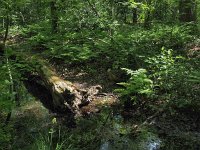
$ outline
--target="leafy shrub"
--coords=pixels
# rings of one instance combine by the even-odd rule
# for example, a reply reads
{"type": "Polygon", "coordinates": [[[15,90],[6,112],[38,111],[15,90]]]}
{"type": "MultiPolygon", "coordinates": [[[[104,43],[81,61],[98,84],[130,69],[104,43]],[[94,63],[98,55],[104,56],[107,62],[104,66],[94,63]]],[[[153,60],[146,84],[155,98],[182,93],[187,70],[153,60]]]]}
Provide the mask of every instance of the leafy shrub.
{"type": "Polygon", "coordinates": [[[146,61],[149,65],[149,70],[151,70],[151,76],[153,79],[156,85],[158,86],[166,89],[167,87],[164,86],[170,86],[170,83],[168,81],[170,77],[171,74],[175,73],[175,63],[176,57],[175,59],[172,55],[172,49],[167,49],[163,47],[161,50],[161,53],[153,57],[147,59],[146,61]]]}
{"type": "Polygon", "coordinates": [[[116,89],[115,91],[119,93],[123,97],[129,98],[134,101],[137,102],[136,96],[143,95],[147,96],[151,96],[153,93],[153,81],[149,79],[149,77],[147,75],[147,71],[144,69],[139,69],[135,71],[129,69],[125,69],[124,67],[123,71],[124,69],[127,73],[127,74],[131,76],[129,80],[127,82],[117,83],[122,86],[124,87],[120,89],[116,89]]]}
{"type": "Polygon", "coordinates": [[[153,80],[155,84],[155,85],[158,89],[157,93],[159,97],[161,97],[167,102],[168,106],[173,107],[184,108],[192,106],[194,110],[195,109],[198,110],[198,106],[200,105],[198,98],[199,94],[198,90],[197,90],[199,86],[198,83],[194,83],[189,81],[188,78],[195,69],[194,67],[189,60],[181,56],[174,56],[173,54],[173,50],[164,48],[161,48],[161,53],[153,57],[147,59],[146,61],[148,64],[148,69],[152,71],[150,76],[153,80]]]}
{"type": "Polygon", "coordinates": [[[9,89],[11,84],[8,77],[8,73],[6,65],[0,63],[0,75],[1,73],[0,84],[0,118],[1,122],[0,123],[0,149],[7,149],[9,144],[10,144],[11,140],[11,129],[13,129],[9,126],[5,126],[6,114],[10,112],[13,106],[13,101],[11,101],[11,97],[15,96],[12,94],[14,93],[10,93],[9,89]]]}
{"type": "Polygon", "coordinates": [[[189,77],[189,81],[195,83],[200,83],[200,72],[192,72],[192,73],[189,77]]]}
{"type": "Polygon", "coordinates": [[[102,36],[98,37],[94,42],[94,46],[93,46],[96,51],[92,51],[95,53],[98,52],[99,56],[103,54],[111,60],[114,68],[140,68],[144,67],[143,60],[144,59],[138,56],[146,56],[150,57],[159,54],[160,50],[163,46],[169,49],[179,50],[192,40],[194,38],[190,35],[191,29],[189,26],[168,25],[156,24],[149,30],[145,30],[142,28],[136,26],[132,27],[124,25],[120,27],[115,28],[113,35],[110,37],[107,35],[101,33],[102,36]]]}
{"type": "Polygon", "coordinates": [[[13,103],[10,99],[11,99],[11,97],[15,96],[10,94],[13,94],[9,92],[9,89],[11,84],[8,77],[9,77],[8,74],[7,68],[6,65],[1,65],[0,63],[0,69],[1,67],[0,71],[1,75],[0,86],[0,110],[3,111],[8,112],[12,109],[13,103]]]}
{"type": "MultiPolygon", "coordinates": [[[[12,126],[9,125],[5,126],[2,121],[0,124],[0,150],[2,150],[9,149],[11,144],[12,136],[13,129],[12,126]]],[[[0,118],[2,119],[1,116],[0,118]]]]}
{"type": "Polygon", "coordinates": [[[157,24],[159,25],[155,25],[151,30],[142,30],[131,35],[135,47],[139,53],[137,54],[141,54],[143,53],[147,54],[152,55],[159,52],[159,51],[163,46],[167,48],[178,49],[182,48],[185,44],[192,40],[192,36],[189,34],[191,30],[186,26],[172,26],[157,24]]]}

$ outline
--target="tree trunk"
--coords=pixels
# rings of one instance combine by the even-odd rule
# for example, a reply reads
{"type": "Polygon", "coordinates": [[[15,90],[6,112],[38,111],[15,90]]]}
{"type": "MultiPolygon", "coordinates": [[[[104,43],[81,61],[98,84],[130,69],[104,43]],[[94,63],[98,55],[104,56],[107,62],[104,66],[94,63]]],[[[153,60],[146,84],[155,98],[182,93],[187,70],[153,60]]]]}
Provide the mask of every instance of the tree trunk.
{"type": "MultiPolygon", "coordinates": [[[[99,92],[101,88],[98,84],[98,86],[91,86],[90,88],[86,89],[82,89],[76,86],[72,83],[69,81],[64,80],[61,78],[49,67],[40,59],[37,59],[37,64],[38,63],[35,73],[29,72],[25,72],[21,75],[28,79],[24,81],[25,85],[29,92],[33,94],[33,96],[39,98],[44,105],[53,112],[62,114],[66,114],[72,118],[77,117],[94,112],[98,112],[102,106],[107,105],[111,105],[115,103],[116,102],[116,98],[110,97],[100,99],[98,98],[99,92]]],[[[19,58],[24,60],[25,57],[21,58],[19,58]]],[[[31,60],[31,62],[36,61],[36,60],[31,60]]],[[[29,62],[30,60],[32,58],[29,58],[29,62]]]]}
{"type": "MultiPolygon", "coordinates": [[[[4,39],[3,37],[3,42],[2,47],[0,44],[0,56],[1,54],[3,55],[7,53],[6,50],[6,42],[8,37],[10,22],[10,15],[11,14],[7,13],[5,23],[6,24],[5,27],[6,29],[5,30],[4,39]]],[[[6,57],[6,64],[8,71],[9,78],[11,85],[10,83],[9,91],[10,97],[10,101],[13,102],[13,100],[14,100],[12,96],[14,92],[13,85],[13,79],[11,69],[7,55],[5,55],[6,57]]],[[[10,111],[7,115],[5,122],[5,124],[6,126],[9,122],[11,117],[12,111],[10,111]]]]}
{"type": "Polygon", "coordinates": [[[52,0],[50,3],[50,7],[51,19],[52,29],[52,33],[57,33],[58,31],[58,16],[57,11],[56,0],[52,0]]]}
{"type": "Polygon", "coordinates": [[[9,15],[7,15],[6,18],[6,28],[3,40],[3,47],[2,51],[6,50],[5,49],[7,39],[9,30],[10,20],[9,15]]]}
{"type": "MultiPolygon", "coordinates": [[[[151,12],[150,8],[149,8],[146,12],[145,14],[144,23],[144,27],[148,29],[150,26],[151,16],[151,12]]],[[[151,5],[151,0],[147,0],[147,5],[150,7],[151,5]]]]}
{"type": "Polygon", "coordinates": [[[138,20],[137,16],[138,18],[137,13],[137,8],[133,8],[132,11],[132,23],[135,24],[137,23],[137,18],[138,20]]]}
{"type": "Polygon", "coordinates": [[[71,82],[67,81],[64,80],[57,76],[55,72],[54,72],[48,67],[45,64],[41,63],[41,67],[37,68],[37,70],[36,70],[38,75],[36,76],[29,75],[28,80],[32,81],[30,86],[34,85],[33,82],[37,83],[36,85],[31,88],[36,88],[40,86],[41,87],[42,87],[39,92],[43,92],[41,93],[35,93],[38,94],[46,94],[50,96],[48,97],[44,97],[46,98],[41,100],[48,105],[50,105],[52,111],[62,113],[69,113],[74,116],[74,115],[78,116],[82,115],[80,113],[79,105],[82,103],[83,96],[80,90],[75,87],[71,82]]]}
{"type": "Polygon", "coordinates": [[[179,20],[182,22],[192,22],[192,21],[196,22],[197,17],[196,16],[196,1],[194,0],[180,0],[179,3],[179,20]]]}
{"type": "Polygon", "coordinates": [[[5,125],[9,125],[8,124],[11,118],[12,112],[9,112],[6,117],[5,124],[5,125]]]}
{"type": "Polygon", "coordinates": [[[124,6],[123,9],[123,14],[122,12],[123,18],[123,22],[126,23],[127,21],[127,11],[128,7],[126,6],[124,6]]]}
{"type": "Polygon", "coordinates": [[[150,26],[150,11],[148,10],[145,15],[144,23],[144,27],[148,29],[150,26]]]}

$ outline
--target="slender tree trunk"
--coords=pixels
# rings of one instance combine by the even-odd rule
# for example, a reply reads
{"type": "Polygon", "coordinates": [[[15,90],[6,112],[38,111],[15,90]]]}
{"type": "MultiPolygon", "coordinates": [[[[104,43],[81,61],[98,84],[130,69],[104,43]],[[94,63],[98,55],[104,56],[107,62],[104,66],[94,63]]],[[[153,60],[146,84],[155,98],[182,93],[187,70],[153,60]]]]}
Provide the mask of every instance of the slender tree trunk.
{"type": "Polygon", "coordinates": [[[123,22],[126,23],[127,19],[127,6],[124,6],[123,11],[123,22]]]}
{"type": "MultiPolygon", "coordinates": [[[[10,24],[10,21],[9,14],[7,14],[6,19],[6,30],[4,35],[3,44],[3,51],[5,55],[6,51],[5,53],[6,50],[6,42],[8,37],[8,33],[10,24]]],[[[13,93],[13,80],[11,71],[8,58],[6,58],[6,62],[8,70],[10,82],[11,83],[10,86],[9,92],[10,94],[10,98],[11,96],[10,100],[13,101],[12,95],[13,93]]],[[[9,123],[12,113],[12,111],[10,111],[7,115],[5,122],[5,126],[6,125],[9,123]]]]}
{"type": "Polygon", "coordinates": [[[0,48],[0,52],[1,54],[5,54],[6,43],[8,36],[9,29],[10,23],[10,18],[9,13],[7,13],[6,18],[4,20],[4,25],[3,25],[5,28],[5,33],[4,34],[2,46],[0,48]]]}
{"type": "Polygon", "coordinates": [[[10,19],[8,14],[6,17],[6,28],[3,41],[3,47],[4,45],[3,50],[5,50],[6,43],[8,35],[9,27],[10,23],[10,19]]]}
{"type": "Polygon", "coordinates": [[[119,12],[117,12],[121,15],[120,16],[119,18],[121,22],[126,23],[127,19],[127,13],[128,7],[123,5],[124,4],[119,4],[121,5],[117,6],[119,12]]]}
{"type": "Polygon", "coordinates": [[[145,16],[144,25],[145,28],[149,28],[150,26],[150,11],[147,11],[145,16]]]}
{"type": "Polygon", "coordinates": [[[10,111],[7,115],[5,122],[5,125],[9,125],[8,124],[11,118],[12,112],[10,111]]]}
{"type": "Polygon", "coordinates": [[[137,18],[138,20],[137,15],[137,8],[133,8],[132,11],[132,23],[135,24],[137,23],[137,18]]]}
{"type": "Polygon", "coordinates": [[[114,22],[115,19],[115,15],[116,17],[115,13],[116,14],[115,4],[114,0],[111,2],[111,13],[112,19],[114,22]]]}
{"type": "Polygon", "coordinates": [[[5,25],[5,20],[3,16],[2,22],[2,26],[4,29],[5,25]]]}
{"type": "MultiPolygon", "coordinates": [[[[111,5],[111,14],[110,14],[112,18],[111,17],[112,21],[113,23],[116,18],[116,13],[115,4],[114,0],[112,0],[111,5]]],[[[109,35],[111,39],[111,43],[115,42],[114,41],[113,39],[114,29],[112,27],[109,27],[109,35]]]]}
{"type": "Polygon", "coordinates": [[[196,1],[194,0],[180,0],[179,3],[179,18],[180,22],[196,22],[197,17],[196,16],[196,1]]]}
{"type": "MultiPolygon", "coordinates": [[[[149,28],[150,27],[151,15],[151,11],[149,8],[146,12],[144,20],[144,26],[145,28],[149,28]]],[[[151,0],[147,0],[147,4],[150,8],[151,4],[151,0]]]]}
{"type": "MultiPolygon", "coordinates": [[[[8,57],[9,56],[5,55],[6,59],[6,64],[8,71],[9,78],[10,82],[9,92],[10,96],[10,101],[12,101],[12,102],[16,99],[13,97],[14,89],[13,78],[11,68],[8,57]]],[[[6,51],[6,43],[8,36],[10,24],[10,17],[9,12],[6,17],[6,24],[5,28],[6,28],[3,41],[3,52],[4,54],[8,53],[6,51]]],[[[5,124],[6,126],[9,122],[12,114],[12,109],[7,115],[5,122],[5,124]]]]}
{"type": "Polygon", "coordinates": [[[21,18],[21,22],[24,27],[25,24],[25,20],[24,16],[22,12],[19,12],[19,14],[21,18]]]}
{"type": "Polygon", "coordinates": [[[4,24],[6,29],[5,28],[5,33],[3,38],[3,42],[1,43],[0,44],[0,55],[4,55],[5,53],[6,42],[7,40],[9,28],[10,22],[9,16],[8,14],[4,20],[4,24]]]}
{"type": "Polygon", "coordinates": [[[20,95],[19,90],[20,86],[19,88],[19,82],[15,81],[13,81],[13,89],[15,93],[16,93],[14,98],[15,100],[16,106],[19,107],[20,105],[20,95]]]}
{"type": "Polygon", "coordinates": [[[50,9],[51,17],[52,29],[52,33],[57,33],[58,31],[58,16],[57,11],[56,0],[52,0],[50,3],[50,9]]]}

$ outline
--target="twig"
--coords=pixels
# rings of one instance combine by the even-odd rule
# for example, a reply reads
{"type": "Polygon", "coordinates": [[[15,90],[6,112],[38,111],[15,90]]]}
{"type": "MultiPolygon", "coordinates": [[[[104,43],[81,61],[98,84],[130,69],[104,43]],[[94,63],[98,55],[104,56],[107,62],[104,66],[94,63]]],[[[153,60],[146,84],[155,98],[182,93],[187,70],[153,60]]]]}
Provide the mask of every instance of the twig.
{"type": "Polygon", "coordinates": [[[145,125],[149,124],[150,120],[154,119],[156,117],[162,113],[163,113],[163,109],[162,111],[158,111],[151,116],[147,118],[144,122],[137,126],[132,129],[138,130],[136,129],[140,128],[145,125]]]}

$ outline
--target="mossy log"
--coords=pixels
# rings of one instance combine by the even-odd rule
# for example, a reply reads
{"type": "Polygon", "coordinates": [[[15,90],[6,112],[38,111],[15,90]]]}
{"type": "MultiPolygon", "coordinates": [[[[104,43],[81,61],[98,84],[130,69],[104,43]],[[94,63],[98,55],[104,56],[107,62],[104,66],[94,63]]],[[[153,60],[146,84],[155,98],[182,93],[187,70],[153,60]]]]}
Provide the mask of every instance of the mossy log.
{"type": "MultiPolygon", "coordinates": [[[[28,71],[22,75],[26,77],[26,80],[24,81],[25,85],[29,91],[30,92],[35,96],[39,98],[49,109],[56,113],[63,113],[76,117],[98,112],[104,105],[108,106],[112,105],[116,102],[117,98],[116,97],[112,95],[98,93],[102,89],[100,85],[92,86],[86,89],[82,89],[73,84],[72,82],[65,80],[58,76],[48,64],[41,59],[33,58],[36,60],[31,60],[37,62],[37,65],[32,65],[33,67],[35,66],[34,71],[28,71]]],[[[20,59],[24,58],[21,57],[20,59]]],[[[30,63],[30,58],[29,61],[30,63]]],[[[22,61],[25,62],[27,61],[22,61]]]]}
{"type": "Polygon", "coordinates": [[[83,96],[82,91],[81,91],[77,88],[70,82],[62,79],[59,77],[51,70],[48,67],[44,66],[42,68],[41,66],[40,72],[39,74],[44,82],[45,86],[50,92],[52,96],[53,103],[55,108],[58,108],[62,110],[66,110],[66,109],[70,111],[74,114],[79,116],[80,114],[79,106],[82,102],[83,96]]]}

